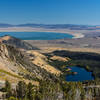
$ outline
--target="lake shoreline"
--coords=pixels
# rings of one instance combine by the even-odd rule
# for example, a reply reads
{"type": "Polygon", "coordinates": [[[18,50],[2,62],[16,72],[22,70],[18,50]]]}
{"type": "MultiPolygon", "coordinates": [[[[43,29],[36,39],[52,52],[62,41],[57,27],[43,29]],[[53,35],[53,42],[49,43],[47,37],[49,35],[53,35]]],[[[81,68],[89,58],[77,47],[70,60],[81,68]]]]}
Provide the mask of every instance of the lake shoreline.
{"type": "Polygon", "coordinates": [[[83,38],[86,37],[82,34],[84,33],[78,32],[74,32],[70,30],[58,29],[49,29],[37,28],[23,27],[21,28],[15,27],[11,28],[0,28],[0,32],[46,32],[59,33],[63,33],[68,34],[73,36],[73,38],[71,39],[78,38],[83,38]]]}
{"type": "Polygon", "coordinates": [[[70,72],[70,74],[66,75],[66,81],[82,81],[82,82],[87,80],[94,80],[96,78],[93,76],[93,72],[90,71],[88,70],[85,67],[81,67],[81,66],[71,66],[71,67],[69,67],[71,69],[71,71],[69,71],[70,72]],[[87,77],[83,77],[83,75],[85,76],[85,74],[87,74],[86,76],[87,76],[87,77]],[[71,79],[71,78],[73,78],[71,79]],[[83,73],[83,74],[82,74],[83,73]],[[88,77],[88,78],[87,78],[88,77]]]}
{"type": "Polygon", "coordinates": [[[53,40],[66,39],[71,39],[74,37],[72,35],[63,33],[47,32],[3,32],[0,34],[1,38],[3,36],[10,36],[18,38],[24,40],[53,40]]]}

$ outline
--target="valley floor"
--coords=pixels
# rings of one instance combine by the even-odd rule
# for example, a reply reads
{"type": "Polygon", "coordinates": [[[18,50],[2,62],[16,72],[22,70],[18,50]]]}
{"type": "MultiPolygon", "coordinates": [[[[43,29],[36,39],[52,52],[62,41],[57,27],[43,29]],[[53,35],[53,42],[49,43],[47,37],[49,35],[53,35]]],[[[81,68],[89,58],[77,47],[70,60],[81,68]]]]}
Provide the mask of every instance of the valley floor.
{"type": "Polygon", "coordinates": [[[34,46],[35,46],[41,49],[40,52],[50,52],[56,50],[67,50],[72,51],[87,52],[91,52],[100,53],[100,38],[98,37],[86,37],[88,38],[84,37],[86,38],[69,39],[55,40],[24,40],[27,42],[34,46]]]}

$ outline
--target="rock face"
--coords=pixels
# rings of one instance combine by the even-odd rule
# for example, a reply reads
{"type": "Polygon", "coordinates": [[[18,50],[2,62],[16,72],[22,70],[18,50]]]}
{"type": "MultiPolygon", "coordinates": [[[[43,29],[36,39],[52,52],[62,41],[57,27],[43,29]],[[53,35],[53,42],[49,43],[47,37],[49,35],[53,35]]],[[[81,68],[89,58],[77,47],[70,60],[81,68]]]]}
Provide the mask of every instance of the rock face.
{"type": "Polygon", "coordinates": [[[35,47],[31,46],[31,45],[24,41],[16,38],[15,37],[7,36],[3,36],[5,37],[1,37],[0,40],[1,43],[8,44],[14,46],[18,48],[29,50],[35,50],[33,49],[37,50],[39,48],[35,47]]]}

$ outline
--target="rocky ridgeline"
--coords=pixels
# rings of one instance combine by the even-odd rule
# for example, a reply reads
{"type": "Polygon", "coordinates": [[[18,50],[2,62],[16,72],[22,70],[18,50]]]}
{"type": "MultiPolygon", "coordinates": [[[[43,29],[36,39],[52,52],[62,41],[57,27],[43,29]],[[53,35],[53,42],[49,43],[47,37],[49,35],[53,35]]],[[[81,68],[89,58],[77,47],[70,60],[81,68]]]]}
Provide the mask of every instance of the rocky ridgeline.
{"type": "Polygon", "coordinates": [[[17,38],[10,36],[6,35],[8,36],[1,37],[0,40],[1,43],[8,44],[16,47],[19,48],[27,50],[38,50],[38,48],[36,47],[34,47],[28,43],[23,40],[21,40],[17,38]]]}

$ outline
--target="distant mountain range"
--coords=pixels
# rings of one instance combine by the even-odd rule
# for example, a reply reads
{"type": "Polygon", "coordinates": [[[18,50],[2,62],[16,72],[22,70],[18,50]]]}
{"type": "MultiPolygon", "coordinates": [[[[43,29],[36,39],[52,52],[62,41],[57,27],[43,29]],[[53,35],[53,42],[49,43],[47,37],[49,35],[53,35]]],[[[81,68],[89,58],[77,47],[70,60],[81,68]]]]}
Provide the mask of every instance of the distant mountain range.
{"type": "Polygon", "coordinates": [[[24,24],[15,25],[9,24],[0,23],[0,28],[4,28],[13,27],[26,27],[39,28],[53,29],[64,29],[77,30],[93,30],[100,29],[100,28],[99,24],[98,26],[96,25],[92,26],[94,25],[84,25],[70,24],[34,24],[30,23],[24,24]]]}

